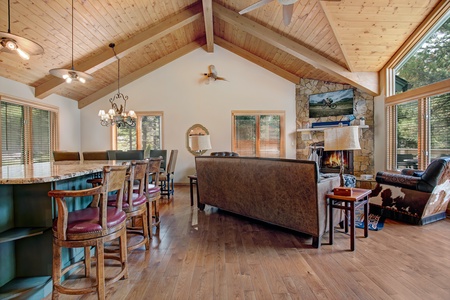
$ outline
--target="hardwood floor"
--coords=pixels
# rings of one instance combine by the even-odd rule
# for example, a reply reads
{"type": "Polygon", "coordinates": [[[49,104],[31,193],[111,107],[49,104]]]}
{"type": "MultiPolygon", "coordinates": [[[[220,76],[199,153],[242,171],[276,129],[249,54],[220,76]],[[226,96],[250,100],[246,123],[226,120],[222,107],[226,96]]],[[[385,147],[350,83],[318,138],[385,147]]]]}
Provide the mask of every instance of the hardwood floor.
{"type": "MultiPolygon", "coordinates": [[[[190,206],[189,186],[176,186],[174,200],[161,202],[161,229],[157,233],[154,228],[150,251],[138,249],[129,254],[129,278],[115,283],[107,289],[107,299],[450,299],[450,219],[423,226],[415,226],[387,220],[382,231],[369,231],[369,238],[363,238],[363,229],[357,229],[356,250],[351,253],[349,236],[336,232],[334,245],[328,245],[328,233],[324,238],[320,249],[311,248],[312,239],[307,236],[268,225],[221,211],[207,205],[204,213],[190,206]]],[[[60,296],[60,299],[96,299],[96,293],[81,297],[60,296]]]]}

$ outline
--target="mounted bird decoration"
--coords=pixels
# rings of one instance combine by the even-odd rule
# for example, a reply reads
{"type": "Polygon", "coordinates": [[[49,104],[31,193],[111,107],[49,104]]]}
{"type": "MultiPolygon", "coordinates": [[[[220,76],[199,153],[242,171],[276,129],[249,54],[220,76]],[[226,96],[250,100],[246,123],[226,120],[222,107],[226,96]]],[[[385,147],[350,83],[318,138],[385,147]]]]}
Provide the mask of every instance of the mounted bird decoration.
{"type": "Polygon", "coordinates": [[[209,72],[207,73],[203,73],[204,76],[206,76],[207,81],[204,83],[209,84],[209,82],[213,80],[216,81],[218,80],[229,81],[223,77],[219,77],[217,73],[216,69],[214,65],[209,65],[209,72]]]}

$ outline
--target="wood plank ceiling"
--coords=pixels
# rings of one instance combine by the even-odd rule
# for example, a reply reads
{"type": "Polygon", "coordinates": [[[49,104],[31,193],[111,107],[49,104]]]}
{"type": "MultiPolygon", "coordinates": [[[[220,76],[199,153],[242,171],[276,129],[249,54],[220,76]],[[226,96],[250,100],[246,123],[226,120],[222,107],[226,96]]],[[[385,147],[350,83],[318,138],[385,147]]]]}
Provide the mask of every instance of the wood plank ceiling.
{"type": "MultiPolygon", "coordinates": [[[[378,72],[440,1],[436,0],[377,0],[365,1],[343,0],[339,1],[299,0],[295,5],[291,23],[287,26],[283,25],[282,6],[275,0],[246,14],[238,15],[240,11],[258,0],[198,0],[74,0],[73,56],[75,69],[91,74],[95,79],[80,87],[81,83],[66,84],[63,80],[49,74],[49,70],[55,68],[71,68],[72,59],[71,0],[48,0],[44,1],[18,0],[11,1],[10,20],[11,33],[36,41],[45,49],[44,55],[32,56],[27,62],[13,54],[0,52],[0,76],[35,87],[35,97],[42,98],[54,93],[76,100],[81,108],[114,91],[117,87],[117,63],[108,44],[113,41],[116,45],[116,51],[121,59],[121,85],[124,85],[201,46],[208,52],[214,51],[214,44],[221,46],[295,83],[299,83],[300,77],[327,81],[349,83],[374,95],[379,94],[378,72]]],[[[7,0],[0,0],[0,31],[7,32],[7,0]]]]}

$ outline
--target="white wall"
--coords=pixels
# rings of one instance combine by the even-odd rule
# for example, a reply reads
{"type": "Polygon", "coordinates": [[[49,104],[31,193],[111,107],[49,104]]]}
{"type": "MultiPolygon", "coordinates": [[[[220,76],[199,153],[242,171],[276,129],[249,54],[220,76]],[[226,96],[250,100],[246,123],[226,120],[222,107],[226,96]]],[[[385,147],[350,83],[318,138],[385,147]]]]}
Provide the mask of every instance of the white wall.
{"type": "MultiPolygon", "coordinates": [[[[179,149],[175,175],[175,182],[188,182],[187,175],[194,173],[194,156],[186,150],[186,132],[190,126],[199,123],[206,127],[209,131],[211,136],[212,150],[207,152],[206,156],[212,151],[231,151],[231,110],[282,110],[286,112],[286,158],[295,158],[295,132],[296,128],[295,115],[295,84],[284,79],[216,45],[214,53],[208,53],[202,49],[198,49],[157,70],[152,72],[128,85],[121,88],[121,92],[129,97],[127,110],[140,111],[163,111],[163,147],[168,150],[179,149]],[[215,65],[219,75],[224,77],[229,81],[218,81],[204,84],[202,73],[207,72],[210,64],[215,65]]],[[[111,144],[110,128],[102,127],[97,116],[99,109],[109,109],[109,99],[114,94],[110,94],[89,105],[81,110],[81,125],[82,151],[111,149],[111,144]]]]}
{"type": "Polygon", "coordinates": [[[72,100],[55,94],[49,96],[42,100],[34,97],[34,88],[0,76],[0,95],[8,97],[8,96],[25,101],[57,107],[59,111],[59,135],[60,137],[59,148],[63,150],[76,151],[81,151],[80,119],[80,112],[77,101],[72,100]]]}

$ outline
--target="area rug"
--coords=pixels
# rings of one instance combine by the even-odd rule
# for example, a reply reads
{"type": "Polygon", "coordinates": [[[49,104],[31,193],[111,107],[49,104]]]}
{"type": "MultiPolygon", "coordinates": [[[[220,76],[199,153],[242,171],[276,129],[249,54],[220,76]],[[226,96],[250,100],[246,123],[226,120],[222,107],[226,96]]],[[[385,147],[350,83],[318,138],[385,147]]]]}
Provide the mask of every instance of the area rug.
{"type": "MultiPolygon", "coordinates": [[[[369,230],[377,231],[381,230],[384,226],[384,223],[385,217],[375,213],[369,212],[368,220],[369,222],[369,230]]],[[[358,228],[364,228],[364,206],[362,205],[356,209],[355,210],[355,227],[358,228]]]]}

